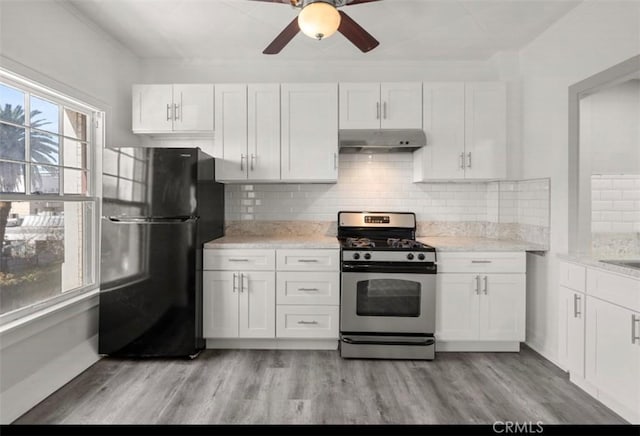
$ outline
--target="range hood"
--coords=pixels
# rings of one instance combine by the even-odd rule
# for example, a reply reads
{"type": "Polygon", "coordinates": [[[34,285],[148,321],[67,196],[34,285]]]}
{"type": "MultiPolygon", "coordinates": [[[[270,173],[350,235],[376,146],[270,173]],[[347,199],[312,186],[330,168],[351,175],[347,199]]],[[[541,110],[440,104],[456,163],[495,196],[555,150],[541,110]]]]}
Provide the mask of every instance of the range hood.
{"type": "Polygon", "coordinates": [[[410,152],[426,145],[426,136],[423,130],[415,129],[345,129],[339,131],[339,144],[340,152],[345,153],[356,153],[360,152],[367,153],[392,152],[410,152]]]}

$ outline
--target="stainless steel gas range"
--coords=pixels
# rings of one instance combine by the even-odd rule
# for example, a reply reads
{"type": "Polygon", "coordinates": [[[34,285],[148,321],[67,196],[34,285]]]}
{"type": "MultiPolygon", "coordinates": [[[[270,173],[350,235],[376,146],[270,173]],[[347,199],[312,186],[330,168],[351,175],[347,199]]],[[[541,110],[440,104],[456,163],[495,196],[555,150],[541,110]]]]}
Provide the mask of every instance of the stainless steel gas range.
{"type": "Polygon", "coordinates": [[[435,345],[436,253],[434,248],[415,241],[416,221],[414,213],[371,212],[338,212],[338,237],[341,242],[341,297],[340,320],[340,348],[342,357],[351,358],[433,359],[435,355],[435,345]]]}

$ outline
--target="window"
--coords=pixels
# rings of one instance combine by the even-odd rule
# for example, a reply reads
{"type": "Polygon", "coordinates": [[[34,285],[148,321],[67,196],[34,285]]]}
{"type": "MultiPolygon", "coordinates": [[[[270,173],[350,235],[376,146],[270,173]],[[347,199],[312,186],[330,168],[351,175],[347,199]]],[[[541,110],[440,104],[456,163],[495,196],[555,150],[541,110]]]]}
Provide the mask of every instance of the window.
{"type": "Polygon", "coordinates": [[[0,322],[5,322],[97,287],[97,239],[98,217],[97,176],[95,169],[96,150],[101,149],[102,131],[97,122],[103,116],[97,109],[0,70],[0,322]]]}

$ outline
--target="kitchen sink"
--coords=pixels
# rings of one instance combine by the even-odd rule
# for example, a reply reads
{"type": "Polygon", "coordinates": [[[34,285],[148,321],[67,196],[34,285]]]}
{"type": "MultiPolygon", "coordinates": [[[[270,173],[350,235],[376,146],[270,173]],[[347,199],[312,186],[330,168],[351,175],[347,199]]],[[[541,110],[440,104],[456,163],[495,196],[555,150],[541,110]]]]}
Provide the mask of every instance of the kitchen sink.
{"type": "Polygon", "coordinates": [[[601,262],[620,266],[632,268],[640,269],[640,260],[601,260],[601,262]]]}

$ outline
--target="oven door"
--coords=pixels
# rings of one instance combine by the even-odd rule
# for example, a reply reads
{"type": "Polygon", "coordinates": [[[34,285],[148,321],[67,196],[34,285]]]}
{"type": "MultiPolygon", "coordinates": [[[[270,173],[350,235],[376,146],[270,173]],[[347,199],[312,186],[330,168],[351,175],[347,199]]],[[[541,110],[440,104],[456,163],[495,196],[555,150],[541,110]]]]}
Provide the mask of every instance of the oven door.
{"type": "Polygon", "coordinates": [[[341,332],[346,333],[368,333],[433,334],[435,330],[435,310],[436,274],[342,272],[341,289],[341,332]]]}

